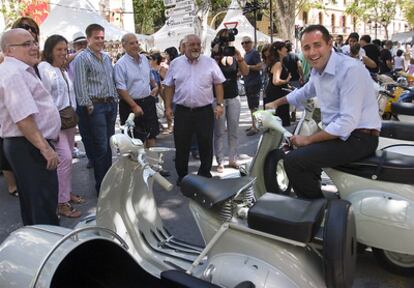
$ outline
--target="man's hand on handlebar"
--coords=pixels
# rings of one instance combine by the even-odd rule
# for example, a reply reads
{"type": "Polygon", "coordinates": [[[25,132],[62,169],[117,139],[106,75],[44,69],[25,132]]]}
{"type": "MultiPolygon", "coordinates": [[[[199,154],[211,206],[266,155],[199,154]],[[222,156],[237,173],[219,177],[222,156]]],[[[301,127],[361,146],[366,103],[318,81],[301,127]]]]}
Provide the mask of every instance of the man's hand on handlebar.
{"type": "Polygon", "coordinates": [[[299,135],[295,135],[290,138],[291,143],[295,146],[298,147],[308,146],[307,145],[311,144],[310,137],[308,136],[299,135]]]}

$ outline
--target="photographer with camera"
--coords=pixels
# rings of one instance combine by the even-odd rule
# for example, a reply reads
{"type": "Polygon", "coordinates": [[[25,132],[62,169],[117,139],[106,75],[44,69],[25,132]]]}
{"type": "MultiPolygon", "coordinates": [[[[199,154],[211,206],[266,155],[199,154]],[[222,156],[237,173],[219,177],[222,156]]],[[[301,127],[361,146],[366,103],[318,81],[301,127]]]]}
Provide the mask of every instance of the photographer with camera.
{"type": "Polygon", "coordinates": [[[238,94],[238,88],[237,84],[238,72],[245,77],[249,72],[249,68],[238,50],[234,47],[230,46],[230,42],[234,41],[237,34],[237,29],[234,28],[230,29],[220,29],[212,43],[211,57],[215,59],[226,79],[223,84],[224,94],[224,101],[223,105],[224,111],[223,117],[215,119],[214,132],[214,148],[216,159],[218,164],[216,172],[222,173],[224,170],[223,162],[224,158],[224,146],[226,125],[225,121],[227,121],[227,125],[229,157],[229,167],[238,169],[237,158],[237,145],[238,139],[237,132],[241,108],[240,98],[238,94]]]}

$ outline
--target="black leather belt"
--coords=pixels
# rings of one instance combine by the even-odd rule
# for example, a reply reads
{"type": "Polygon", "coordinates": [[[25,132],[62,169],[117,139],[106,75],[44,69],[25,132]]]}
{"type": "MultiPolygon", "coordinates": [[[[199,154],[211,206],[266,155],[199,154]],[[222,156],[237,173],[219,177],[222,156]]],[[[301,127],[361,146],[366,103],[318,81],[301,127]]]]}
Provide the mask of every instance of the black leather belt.
{"type": "Polygon", "coordinates": [[[176,109],[180,109],[189,111],[193,112],[205,110],[210,108],[213,106],[210,104],[204,106],[191,108],[189,107],[188,107],[178,104],[176,104],[176,109]]]}
{"type": "Polygon", "coordinates": [[[110,103],[114,102],[114,98],[112,97],[106,97],[102,98],[94,97],[95,98],[91,98],[92,103],[97,104],[103,104],[110,103]]]}
{"type": "Polygon", "coordinates": [[[371,129],[359,128],[361,129],[356,129],[353,131],[359,132],[366,133],[364,134],[369,134],[369,135],[378,137],[380,135],[380,131],[379,131],[375,129],[371,129]]]}

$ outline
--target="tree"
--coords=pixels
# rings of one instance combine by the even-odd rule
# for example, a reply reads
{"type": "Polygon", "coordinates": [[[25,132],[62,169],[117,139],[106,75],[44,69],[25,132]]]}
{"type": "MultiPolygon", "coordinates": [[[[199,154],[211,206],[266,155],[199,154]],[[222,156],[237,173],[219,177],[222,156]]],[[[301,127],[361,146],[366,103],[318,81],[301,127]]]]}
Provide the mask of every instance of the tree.
{"type": "Polygon", "coordinates": [[[10,27],[16,19],[22,16],[27,16],[31,17],[38,22],[38,18],[48,12],[47,9],[47,0],[34,0],[30,1],[26,0],[0,0],[0,11],[2,12],[4,19],[6,29],[10,27]],[[40,7],[40,9],[31,9],[35,7],[40,7]]]}
{"type": "Polygon", "coordinates": [[[345,10],[345,14],[352,16],[353,20],[353,31],[356,31],[357,29],[357,23],[363,19],[364,11],[364,9],[360,6],[358,5],[358,1],[355,1],[348,5],[345,10]]]}
{"type": "Polygon", "coordinates": [[[414,2],[411,0],[406,0],[401,3],[401,7],[402,9],[406,19],[410,26],[413,27],[414,25],[414,2]]]}
{"type": "Polygon", "coordinates": [[[146,34],[151,34],[157,31],[165,22],[165,17],[164,13],[165,9],[164,4],[162,0],[133,0],[133,5],[135,24],[135,28],[137,33],[146,34]]]}
{"type": "Polygon", "coordinates": [[[367,22],[374,23],[375,33],[377,35],[377,29],[380,25],[384,27],[385,31],[385,36],[387,40],[389,38],[388,31],[388,27],[392,20],[395,16],[396,12],[396,6],[402,1],[394,0],[357,0],[347,6],[346,10],[349,14],[354,16],[354,19],[362,19],[367,22]]]}

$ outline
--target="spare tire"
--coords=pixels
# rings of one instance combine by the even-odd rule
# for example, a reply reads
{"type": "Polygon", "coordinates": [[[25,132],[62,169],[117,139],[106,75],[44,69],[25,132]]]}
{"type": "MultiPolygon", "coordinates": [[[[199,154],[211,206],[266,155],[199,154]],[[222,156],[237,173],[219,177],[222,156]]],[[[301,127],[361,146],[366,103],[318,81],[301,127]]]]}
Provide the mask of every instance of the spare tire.
{"type": "Polygon", "coordinates": [[[291,185],[289,180],[285,171],[283,162],[285,157],[285,152],[280,149],[276,149],[269,152],[265,159],[265,162],[263,168],[264,184],[265,182],[266,191],[269,192],[278,194],[289,195],[291,189],[291,185]]]}
{"type": "Polygon", "coordinates": [[[339,199],[333,199],[328,202],[327,211],[324,224],[323,247],[323,253],[326,284],[328,288],[341,288],[352,287],[356,264],[357,249],[355,221],[350,202],[339,199]]]}

